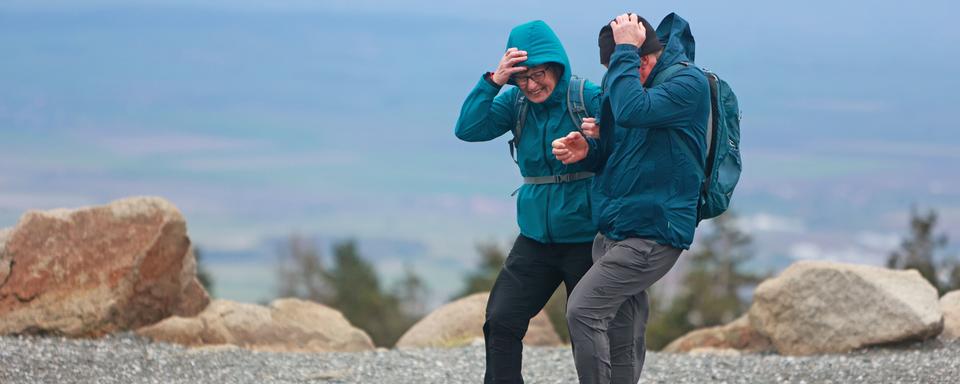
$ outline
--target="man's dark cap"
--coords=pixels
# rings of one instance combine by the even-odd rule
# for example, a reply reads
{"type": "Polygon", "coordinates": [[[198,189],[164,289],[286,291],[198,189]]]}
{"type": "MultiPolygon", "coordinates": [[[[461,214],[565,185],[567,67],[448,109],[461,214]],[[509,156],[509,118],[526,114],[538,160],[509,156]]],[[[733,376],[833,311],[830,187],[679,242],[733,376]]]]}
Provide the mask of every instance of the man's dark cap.
{"type": "MultiPolygon", "coordinates": [[[[610,58],[614,50],[616,44],[613,37],[611,26],[607,23],[600,31],[598,40],[601,64],[605,66],[609,65],[610,58]]],[[[642,17],[638,16],[639,21],[643,26],[645,30],[646,38],[644,42],[638,51],[641,57],[651,53],[654,53],[662,49],[662,45],[657,37],[656,31],[648,21],[642,17]]]]}

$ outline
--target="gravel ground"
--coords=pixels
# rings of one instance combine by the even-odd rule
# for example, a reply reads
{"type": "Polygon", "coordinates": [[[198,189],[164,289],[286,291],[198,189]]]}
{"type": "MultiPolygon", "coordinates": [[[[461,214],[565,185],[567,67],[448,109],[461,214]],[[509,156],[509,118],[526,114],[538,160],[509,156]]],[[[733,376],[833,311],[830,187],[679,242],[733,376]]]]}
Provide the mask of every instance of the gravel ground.
{"type": "MultiPolygon", "coordinates": [[[[484,362],[483,347],[476,345],[457,349],[387,350],[359,353],[329,353],[315,354],[254,352],[233,348],[215,348],[192,350],[173,345],[153,342],[128,334],[96,340],[75,340],[52,337],[0,337],[0,383],[332,383],[373,383],[382,384],[405,383],[481,383],[484,362]]],[[[649,354],[641,383],[960,383],[960,342],[929,342],[889,348],[864,350],[848,354],[811,357],[787,357],[769,354],[740,356],[649,354]]],[[[571,355],[567,348],[527,348],[524,353],[524,373],[527,383],[577,383],[571,355]]]]}

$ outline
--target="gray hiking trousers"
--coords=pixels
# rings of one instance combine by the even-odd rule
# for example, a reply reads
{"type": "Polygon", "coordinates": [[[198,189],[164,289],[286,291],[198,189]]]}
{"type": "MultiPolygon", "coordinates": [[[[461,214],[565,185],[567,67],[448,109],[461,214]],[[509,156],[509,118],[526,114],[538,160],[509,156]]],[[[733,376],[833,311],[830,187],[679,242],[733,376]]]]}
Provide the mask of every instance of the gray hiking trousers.
{"type": "Polygon", "coordinates": [[[579,282],[569,298],[566,315],[580,384],[636,384],[640,378],[646,352],[644,335],[649,309],[646,290],[668,272],[676,262],[682,250],[642,239],[630,238],[620,241],[613,241],[598,233],[594,241],[592,252],[594,264],[579,282]]]}

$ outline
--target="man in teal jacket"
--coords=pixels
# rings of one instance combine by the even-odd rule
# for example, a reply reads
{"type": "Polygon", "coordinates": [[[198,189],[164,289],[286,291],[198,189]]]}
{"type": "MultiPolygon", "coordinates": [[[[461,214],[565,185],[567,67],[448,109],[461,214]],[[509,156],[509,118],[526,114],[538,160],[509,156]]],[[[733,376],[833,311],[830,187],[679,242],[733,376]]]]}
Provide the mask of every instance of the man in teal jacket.
{"type": "Polygon", "coordinates": [[[600,230],[593,247],[594,265],[582,279],[569,299],[567,316],[580,383],[637,383],[645,357],[644,334],[648,313],[646,289],[666,274],[675,263],[682,250],[690,247],[697,222],[697,210],[706,154],[706,127],[710,105],[710,93],[707,79],[700,70],[690,64],[694,59],[694,41],[687,22],[675,14],[668,15],[653,34],[648,23],[635,15],[623,14],[601,30],[601,52],[605,46],[604,35],[615,42],[604,83],[605,95],[602,102],[599,140],[571,134],[555,141],[553,153],[565,164],[580,164],[597,172],[593,185],[593,214],[600,230]],[[633,337],[621,337],[627,333],[613,333],[613,329],[631,329],[635,330],[633,337]]]}
{"type": "MultiPolygon", "coordinates": [[[[510,34],[506,50],[495,72],[485,74],[469,94],[462,107],[455,133],[458,138],[472,142],[492,140],[514,129],[522,117],[524,126],[516,140],[517,162],[525,182],[518,191],[517,212],[520,234],[516,240],[490,294],[483,328],[486,345],[485,383],[522,383],[521,371],[522,341],[531,318],[538,313],[562,281],[569,293],[591,265],[591,244],[597,230],[591,219],[590,184],[593,173],[584,172],[582,165],[564,165],[551,155],[551,139],[580,131],[568,110],[567,93],[571,75],[571,67],[564,49],[556,35],[543,21],[534,21],[515,27],[510,34]],[[503,85],[508,83],[518,86],[500,92],[503,85]],[[519,116],[523,103],[527,103],[525,116],[519,116]]],[[[595,117],[599,108],[600,92],[597,86],[587,82],[582,92],[587,114],[595,117]]]]}

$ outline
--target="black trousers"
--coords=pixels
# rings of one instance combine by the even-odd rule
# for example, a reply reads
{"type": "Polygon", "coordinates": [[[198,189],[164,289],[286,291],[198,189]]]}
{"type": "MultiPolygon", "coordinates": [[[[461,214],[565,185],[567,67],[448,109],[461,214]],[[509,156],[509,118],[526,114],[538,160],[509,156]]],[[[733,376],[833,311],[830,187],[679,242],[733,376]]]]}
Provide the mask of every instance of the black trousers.
{"type": "Polygon", "coordinates": [[[483,328],[485,340],[486,356],[485,384],[504,383],[515,384],[524,382],[521,375],[522,355],[522,341],[530,321],[545,305],[560,283],[564,283],[568,297],[577,283],[590,268],[592,264],[591,250],[593,242],[577,243],[541,243],[521,235],[516,240],[492,288],[487,305],[485,321],[483,328]]]}

